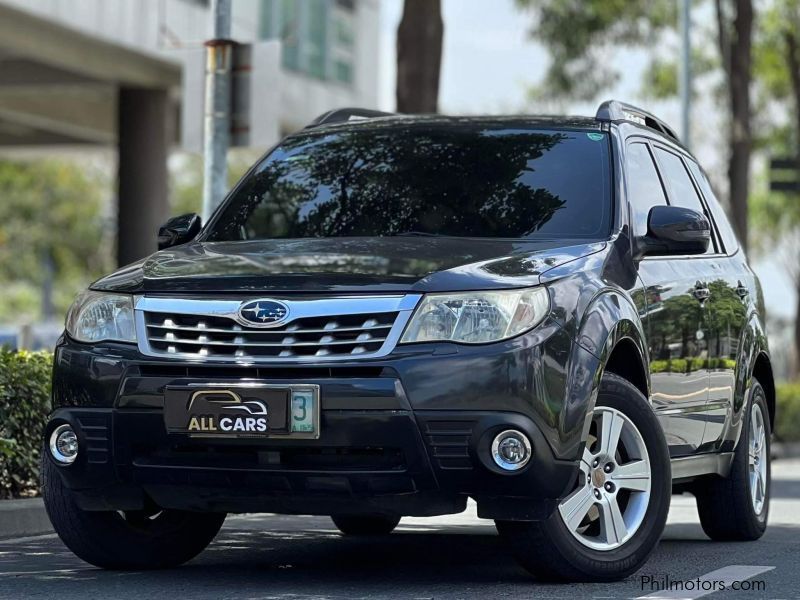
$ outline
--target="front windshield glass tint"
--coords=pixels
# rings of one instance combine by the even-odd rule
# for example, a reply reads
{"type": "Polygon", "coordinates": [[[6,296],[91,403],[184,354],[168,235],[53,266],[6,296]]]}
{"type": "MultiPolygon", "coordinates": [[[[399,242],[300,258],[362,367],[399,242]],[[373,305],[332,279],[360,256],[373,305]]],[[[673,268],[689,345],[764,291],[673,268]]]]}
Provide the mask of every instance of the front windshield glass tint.
{"type": "Polygon", "coordinates": [[[249,173],[210,226],[206,241],[362,236],[431,235],[502,238],[604,238],[609,232],[611,216],[609,146],[606,134],[596,131],[548,130],[458,123],[380,124],[301,134],[286,139],[249,173]]]}

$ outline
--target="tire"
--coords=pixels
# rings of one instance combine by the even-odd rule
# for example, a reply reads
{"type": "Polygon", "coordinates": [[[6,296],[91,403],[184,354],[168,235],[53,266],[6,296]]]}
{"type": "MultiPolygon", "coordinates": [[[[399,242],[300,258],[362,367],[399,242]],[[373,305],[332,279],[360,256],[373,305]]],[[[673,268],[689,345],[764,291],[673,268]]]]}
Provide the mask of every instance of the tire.
{"type": "Polygon", "coordinates": [[[188,561],[204,550],[217,534],[225,519],[225,513],[196,513],[173,510],[129,513],[84,511],[79,508],[57,472],[59,468],[43,453],[41,466],[43,499],[49,517],[56,532],[67,547],[82,560],[101,568],[116,570],[145,570],[175,567],[188,561]]]}
{"type": "Polygon", "coordinates": [[[728,477],[724,478],[713,476],[696,483],[693,490],[696,497],[700,521],[704,531],[712,540],[725,541],[750,541],[759,539],[763,534],[767,525],[771,484],[770,445],[771,434],[769,416],[764,389],[754,378],[751,389],[751,401],[745,412],[742,429],[728,477]],[[758,413],[764,433],[760,446],[756,447],[753,468],[754,472],[761,471],[763,498],[760,510],[756,510],[756,506],[752,498],[753,483],[759,478],[751,479],[750,452],[752,440],[751,433],[753,425],[758,422],[758,413]]]}
{"type": "Polygon", "coordinates": [[[496,525],[502,540],[510,546],[517,561],[535,577],[545,580],[583,582],[599,582],[621,580],[641,568],[657,545],[665,526],[671,495],[671,472],[669,455],[663,432],[647,400],[635,386],[618,376],[607,372],[602,378],[589,439],[586,444],[575,488],[562,499],[557,509],[546,520],[534,522],[496,521],[496,525]],[[601,433],[608,427],[608,431],[621,431],[611,452],[603,440],[613,440],[615,436],[601,433]]]}
{"type": "Polygon", "coordinates": [[[330,518],[343,535],[356,536],[371,536],[388,535],[394,530],[400,521],[400,517],[384,515],[335,515],[330,518]]]}

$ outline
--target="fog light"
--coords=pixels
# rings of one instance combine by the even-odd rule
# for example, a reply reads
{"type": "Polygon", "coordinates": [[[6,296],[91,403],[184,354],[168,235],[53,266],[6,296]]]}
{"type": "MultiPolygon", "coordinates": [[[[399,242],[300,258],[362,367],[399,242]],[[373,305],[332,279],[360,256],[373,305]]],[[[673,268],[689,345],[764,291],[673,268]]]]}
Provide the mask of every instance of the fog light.
{"type": "Polygon", "coordinates": [[[70,425],[66,424],[62,424],[54,429],[50,436],[49,442],[49,446],[51,454],[56,461],[63,464],[70,464],[74,462],[78,454],[79,449],[77,435],[70,425]]]}
{"type": "Polygon", "coordinates": [[[495,463],[501,468],[505,470],[512,471],[519,470],[527,464],[532,454],[532,449],[529,439],[521,432],[514,430],[506,430],[497,435],[492,444],[492,456],[495,463]]]}

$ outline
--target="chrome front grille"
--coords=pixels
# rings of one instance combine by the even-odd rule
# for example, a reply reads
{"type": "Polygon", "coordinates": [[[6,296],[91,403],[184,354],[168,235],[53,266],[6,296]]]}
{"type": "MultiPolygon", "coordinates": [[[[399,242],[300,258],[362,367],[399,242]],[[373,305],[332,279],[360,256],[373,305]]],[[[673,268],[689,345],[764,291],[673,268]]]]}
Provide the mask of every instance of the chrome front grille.
{"type": "Polygon", "coordinates": [[[250,327],[237,318],[239,306],[251,300],[199,300],[139,297],[136,304],[137,333],[140,349],[144,354],[206,360],[221,360],[242,362],[336,360],[382,356],[389,353],[397,342],[420,295],[293,300],[281,299],[289,308],[290,319],[278,326],[266,328],[250,327]]]}

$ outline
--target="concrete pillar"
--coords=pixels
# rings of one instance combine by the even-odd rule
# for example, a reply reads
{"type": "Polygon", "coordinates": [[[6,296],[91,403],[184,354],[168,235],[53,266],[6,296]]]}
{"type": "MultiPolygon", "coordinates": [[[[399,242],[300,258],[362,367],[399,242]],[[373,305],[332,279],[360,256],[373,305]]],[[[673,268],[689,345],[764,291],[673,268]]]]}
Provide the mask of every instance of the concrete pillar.
{"type": "Polygon", "coordinates": [[[144,257],[157,250],[157,229],[168,217],[167,181],[168,125],[168,95],[166,89],[120,88],[118,103],[118,188],[117,261],[119,265],[125,265],[144,257]]]}

